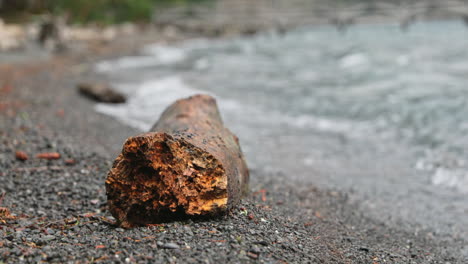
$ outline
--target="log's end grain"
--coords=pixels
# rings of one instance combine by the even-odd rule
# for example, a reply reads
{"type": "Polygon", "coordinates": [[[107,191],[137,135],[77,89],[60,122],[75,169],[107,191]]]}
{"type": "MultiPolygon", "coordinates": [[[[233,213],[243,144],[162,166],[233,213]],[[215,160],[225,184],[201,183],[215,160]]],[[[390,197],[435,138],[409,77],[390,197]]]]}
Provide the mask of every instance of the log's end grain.
{"type": "Polygon", "coordinates": [[[228,207],[228,181],[225,169],[220,161],[216,159],[213,155],[181,138],[176,138],[167,133],[161,132],[152,132],[130,138],[125,142],[122,152],[115,161],[113,167],[109,173],[106,182],[106,188],[108,197],[109,209],[121,226],[126,227],[155,223],[171,219],[179,215],[200,216],[214,214],[226,211],[228,207]]]}
{"type": "Polygon", "coordinates": [[[248,189],[249,172],[237,138],[223,124],[215,99],[207,95],[197,95],[184,99],[178,100],[164,111],[159,120],[151,130],[152,132],[129,138],[125,143],[122,152],[114,163],[106,181],[106,187],[109,209],[120,225],[126,227],[169,221],[192,216],[215,216],[225,213],[237,204],[248,189]]]}

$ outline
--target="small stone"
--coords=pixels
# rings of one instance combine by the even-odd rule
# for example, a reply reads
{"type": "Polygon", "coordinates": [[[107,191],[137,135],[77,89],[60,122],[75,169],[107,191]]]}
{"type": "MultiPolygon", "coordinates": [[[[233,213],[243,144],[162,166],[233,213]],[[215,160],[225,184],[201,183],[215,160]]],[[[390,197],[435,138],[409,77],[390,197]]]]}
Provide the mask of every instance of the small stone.
{"type": "Polygon", "coordinates": [[[164,244],[160,247],[167,249],[179,249],[180,247],[180,246],[174,243],[166,243],[164,244]]]}
{"type": "Polygon", "coordinates": [[[188,226],[184,226],[184,228],[183,228],[186,235],[191,236],[193,236],[194,235],[192,229],[188,226]]]}
{"type": "Polygon", "coordinates": [[[20,219],[18,222],[18,224],[22,227],[27,227],[33,225],[33,222],[27,219],[20,219]]]}
{"type": "Polygon", "coordinates": [[[253,259],[257,259],[259,255],[252,252],[248,252],[247,255],[249,257],[253,259]]]}
{"type": "Polygon", "coordinates": [[[74,218],[66,219],[65,218],[65,223],[69,225],[75,224],[77,221],[77,219],[73,217],[74,218]]]}
{"type": "Polygon", "coordinates": [[[359,248],[360,251],[369,252],[369,248],[362,246],[359,248]]]}
{"type": "Polygon", "coordinates": [[[254,243],[264,246],[268,246],[268,242],[264,240],[261,240],[254,243]]]}
{"type": "Polygon", "coordinates": [[[28,160],[29,157],[28,156],[25,152],[21,151],[16,151],[15,156],[17,160],[24,161],[28,160]]]}
{"type": "Polygon", "coordinates": [[[74,159],[67,159],[64,161],[65,165],[71,166],[76,164],[76,160],[74,159]]]}
{"type": "Polygon", "coordinates": [[[260,248],[254,245],[250,250],[250,252],[257,254],[258,254],[262,251],[259,249],[260,248]]]}
{"type": "Polygon", "coordinates": [[[55,239],[55,236],[51,235],[47,235],[42,238],[46,241],[50,241],[55,239]]]}
{"type": "Polygon", "coordinates": [[[59,153],[55,152],[43,152],[45,153],[40,153],[36,155],[37,158],[42,159],[53,160],[60,159],[61,155],[59,153]]]}

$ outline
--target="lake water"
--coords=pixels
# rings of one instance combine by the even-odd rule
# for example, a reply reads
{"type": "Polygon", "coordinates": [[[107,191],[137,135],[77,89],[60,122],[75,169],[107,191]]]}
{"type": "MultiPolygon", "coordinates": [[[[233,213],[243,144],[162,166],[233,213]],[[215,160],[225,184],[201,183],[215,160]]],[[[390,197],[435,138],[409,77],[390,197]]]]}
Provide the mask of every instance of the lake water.
{"type": "Polygon", "coordinates": [[[302,28],[283,35],[268,33],[250,38],[240,38],[228,40],[195,40],[172,46],[153,45],[144,48],[140,55],[102,62],[95,66],[97,70],[108,75],[116,87],[131,96],[127,104],[120,105],[97,104],[96,110],[144,131],[151,127],[165,107],[177,99],[198,93],[212,94],[217,98],[226,125],[239,136],[250,167],[261,177],[267,171],[274,171],[293,181],[308,183],[327,188],[351,191],[351,199],[360,204],[370,216],[383,220],[404,224],[468,239],[468,29],[461,22],[421,22],[403,33],[397,25],[361,25],[353,27],[345,34],[338,33],[333,27],[326,26],[302,28]]]}

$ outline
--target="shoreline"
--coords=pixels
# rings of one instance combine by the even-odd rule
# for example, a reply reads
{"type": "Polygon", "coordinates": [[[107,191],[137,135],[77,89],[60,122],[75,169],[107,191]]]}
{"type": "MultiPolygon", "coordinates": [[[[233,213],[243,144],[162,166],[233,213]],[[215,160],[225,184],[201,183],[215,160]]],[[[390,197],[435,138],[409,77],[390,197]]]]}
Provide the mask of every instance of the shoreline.
{"type": "Polygon", "coordinates": [[[103,77],[93,71],[92,64],[103,59],[119,57],[137,52],[146,41],[130,44],[124,40],[98,49],[93,53],[59,55],[46,62],[38,62],[31,66],[20,64],[0,67],[0,79],[9,81],[7,85],[0,86],[0,123],[4,129],[0,131],[3,140],[0,150],[0,173],[3,181],[0,185],[0,192],[7,192],[2,205],[18,217],[0,224],[0,262],[36,261],[63,262],[69,261],[82,263],[122,261],[131,262],[162,262],[179,263],[203,261],[207,263],[240,262],[250,263],[267,262],[279,263],[312,262],[335,263],[446,263],[463,263],[464,242],[440,237],[429,230],[409,230],[404,227],[396,228],[368,217],[346,192],[318,188],[312,185],[302,186],[288,181],[287,176],[257,168],[252,173],[251,194],[228,217],[205,221],[185,221],[125,230],[113,225],[113,219],[107,211],[104,184],[106,173],[126,138],[139,132],[107,116],[94,112],[94,103],[78,95],[75,84],[85,79],[99,80],[103,77]],[[38,152],[58,151],[63,157],[55,161],[40,160],[34,157],[38,152]],[[19,150],[29,153],[29,159],[23,162],[16,160],[14,155],[19,150]],[[77,162],[72,165],[65,164],[65,159],[73,159],[77,162]]]}
{"type": "MultiPolygon", "coordinates": [[[[248,263],[256,263],[260,260],[278,262],[285,261],[289,263],[307,261],[331,263],[367,263],[371,261],[430,263],[449,262],[456,263],[464,261],[454,257],[463,246],[463,242],[444,241],[427,231],[420,230],[416,235],[406,228],[396,229],[367,217],[349,197],[347,193],[331,190],[321,190],[311,185],[299,186],[288,181],[285,175],[264,171],[260,168],[252,171],[251,193],[229,216],[205,221],[196,220],[176,221],[152,227],[142,227],[129,230],[123,230],[113,225],[114,220],[107,211],[104,187],[104,178],[113,160],[112,153],[97,151],[92,141],[72,143],[65,131],[46,131],[52,128],[48,122],[41,124],[24,118],[10,119],[0,115],[0,122],[9,129],[1,135],[9,140],[1,146],[0,163],[3,181],[0,188],[6,195],[2,206],[9,208],[16,217],[1,224],[2,244],[0,259],[6,262],[17,262],[21,258],[28,262],[39,260],[64,262],[68,261],[86,263],[98,260],[103,262],[122,261],[166,262],[170,260],[180,263],[191,262],[201,256],[211,263],[242,261],[248,263]],[[34,158],[35,153],[55,151],[61,154],[62,158],[56,161],[45,161],[34,158]],[[18,150],[25,151],[30,157],[26,162],[15,160],[14,153],[18,150]],[[65,159],[73,159],[77,162],[72,165],[65,165],[65,159]],[[26,252],[16,250],[22,247],[26,252]]],[[[100,125],[95,129],[108,129],[114,133],[107,138],[118,138],[116,131],[124,127],[115,121],[101,116],[100,125]]],[[[70,118],[66,108],[64,117],[57,122],[64,122],[70,118]]],[[[89,126],[91,116],[86,116],[84,122],[89,126]]],[[[43,114],[51,112],[42,108],[43,114]]],[[[88,111],[79,109],[81,115],[88,111]]]]}
{"type": "Polygon", "coordinates": [[[340,3],[335,4],[322,0],[294,0],[285,5],[277,1],[261,0],[249,4],[232,2],[228,0],[221,0],[210,3],[178,5],[155,10],[151,21],[144,23],[123,23],[104,26],[92,23],[82,26],[67,24],[65,16],[45,17],[36,22],[20,24],[6,24],[0,17],[0,59],[12,64],[16,60],[23,62],[39,59],[43,60],[58,55],[82,57],[88,55],[104,54],[107,48],[113,49],[114,53],[119,46],[127,46],[120,53],[129,53],[128,46],[134,46],[133,53],[138,45],[151,42],[174,43],[197,37],[214,39],[256,35],[266,32],[274,32],[281,34],[304,27],[331,26],[343,33],[355,25],[387,24],[398,25],[402,31],[408,31],[414,23],[431,21],[458,20],[468,25],[468,7],[460,0],[451,0],[441,4],[423,0],[405,4],[389,3],[385,1],[340,3]],[[43,23],[52,23],[57,31],[54,36],[50,36],[42,48],[36,43],[43,23]],[[9,54],[25,53],[25,56],[8,56],[9,54]]]}

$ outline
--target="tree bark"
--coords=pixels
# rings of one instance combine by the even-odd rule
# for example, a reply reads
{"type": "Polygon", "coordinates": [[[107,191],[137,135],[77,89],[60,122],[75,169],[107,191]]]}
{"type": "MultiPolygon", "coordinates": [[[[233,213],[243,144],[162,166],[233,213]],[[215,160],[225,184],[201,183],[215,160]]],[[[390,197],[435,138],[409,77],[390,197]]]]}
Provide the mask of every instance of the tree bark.
{"type": "Polygon", "coordinates": [[[248,189],[249,173],[237,137],[224,127],[214,98],[206,95],[196,95],[176,102],[166,109],[149,133],[128,138],[124,144],[122,152],[115,161],[106,181],[106,187],[109,209],[120,225],[124,227],[156,223],[172,220],[185,216],[213,216],[225,213],[239,202],[242,196],[248,189]]]}

